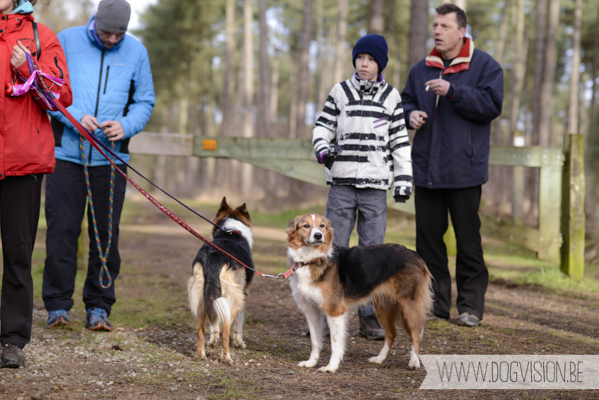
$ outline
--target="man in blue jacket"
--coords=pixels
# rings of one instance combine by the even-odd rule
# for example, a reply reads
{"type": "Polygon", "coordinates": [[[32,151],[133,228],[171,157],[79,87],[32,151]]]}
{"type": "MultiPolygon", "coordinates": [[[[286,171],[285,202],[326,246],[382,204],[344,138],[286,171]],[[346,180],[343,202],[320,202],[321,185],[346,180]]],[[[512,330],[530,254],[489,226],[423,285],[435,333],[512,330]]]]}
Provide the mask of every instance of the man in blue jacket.
{"type": "MultiPolygon", "coordinates": [[[[110,331],[112,327],[107,318],[115,301],[115,281],[120,269],[120,259],[118,247],[119,223],[125,195],[126,179],[117,171],[112,179],[110,162],[87,142],[61,113],[51,112],[55,140],[55,154],[57,162],[54,174],[47,176],[45,210],[47,226],[45,269],[43,279],[43,299],[49,315],[46,326],[51,327],[70,324],[69,312],[72,307],[76,273],[78,240],[87,200],[86,174],[90,182],[92,197],[87,213],[90,239],[88,269],[83,292],[83,299],[87,313],[86,325],[89,329],[110,331]],[[100,280],[102,258],[108,253],[105,264],[112,280],[108,280],[106,275],[100,280]]],[[[59,33],[58,38],[65,51],[73,92],[73,104],[67,109],[84,127],[116,152],[123,161],[129,162],[128,145],[130,139],[144,128],[151,116],[155,102],[152,78],[147,51],[141,43],[126,33],[131,11],[130,6],[125,0],[102,0],[95,15],[86,26],[73,27],[59,33]]],[[[122,164],[118,168],[127,172],[122,164]]]]}
{"type": "Polygon", "coordinates": [[[482,184],[488,181],[488,169],[491,121],[501,114],[503,98],[503,72],[501,66],[486,53],[475,48],[471,40],[465,37],[467,24],[465,12],[453,4],[444,4],[436,9],[433,26],[433,36],[435,47],[430,54],[411,69],[406,86],[401,94],[409,127],[416,130],[412,150],[417,235],[416,244],[418,253],[422,256],[434,278],[434,298],[433,317],[448,320],[451,302],[451,281],[443,236],[448,227],[448,210],[456,233],[457,249],[456,268],[458,325],[478,326],[483,319],[484,299],[488,283],[488,272],[484,262],[480,231],[481,222],[478,215],[482,184]]]}

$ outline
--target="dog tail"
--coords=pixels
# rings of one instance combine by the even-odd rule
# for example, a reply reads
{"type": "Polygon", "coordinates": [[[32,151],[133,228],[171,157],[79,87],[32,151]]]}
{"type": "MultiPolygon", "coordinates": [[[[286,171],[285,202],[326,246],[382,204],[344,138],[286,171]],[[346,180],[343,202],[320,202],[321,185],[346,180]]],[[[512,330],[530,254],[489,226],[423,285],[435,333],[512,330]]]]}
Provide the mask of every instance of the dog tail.
{"type": "Polygon", "coordinates": [[[223,297],[219,297],[213,302],[214,307],[214,311],[217,317],[217,321],[219,325],[225,325],[225,324],[229,326],[231,323],[230,319],[231,317],[231,310],[230,303],[227,299],[223,297]]]}
{"type": "Polygon", "coordinates": [[[419,292],[417,296],[422,305],[421,309],[424,314],[424,319],[432,312],[434,292],[433,291],[433,277],[428,268],[423,260],[421,260],[421,265],[423,269],[424,274],[424,278],[420,285],[419,292]]]}
{"type": "Polygon", "coordinates": [[[202,301],[203,297],[204,282],[204,278],[202,264],[198,262],[193,265],[193,272],[192,276],[188,279],[187,283],[188,297],[189,304],[192,315],[197,319],[202,312],[200,307],[203,307],[202,301]]]}
{"type": "Polygon", "coordinates": [[[205,268],[204,273],[205,282],[203,295],[205,312],[206,312],[208,319],[212,324],[216,323],[218,316],[215,306],[216,301],[221,298],[221,288],[219,276],[215,274],[213,269],[205,268]]]}

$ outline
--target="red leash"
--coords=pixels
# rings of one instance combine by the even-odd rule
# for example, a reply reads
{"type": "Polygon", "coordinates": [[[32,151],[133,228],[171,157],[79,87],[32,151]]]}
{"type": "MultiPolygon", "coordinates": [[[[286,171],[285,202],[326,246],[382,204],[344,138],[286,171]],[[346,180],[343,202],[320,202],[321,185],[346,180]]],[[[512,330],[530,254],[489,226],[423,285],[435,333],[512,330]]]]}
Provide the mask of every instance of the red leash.
{"type": "MultiPolygon", "coordinates": [[[[96,138],[89,132],[72,116],[60,102],[54,101],[56,98],[48,89],[42,79],[39,80],[34,78],[29,83],[27,90],[34,89],[48,103],[55,107],[70,121],[83,137],[89,141],[112,165],[115,169],[141,193],[160,210],[170,218],[196,237],[237,262],[261,276],[277,279],[282,276],[283,280],[290,276],[297,268],[297,264],[286,272],[275,276],[259,272],[245,264],[210,241],[199,234],[142,188],[138,185],[116,165],[113,158],[107,156],[100,146],[104,147],[107,152],[137,173],[140,174],[135,169],[131,167],[110,149],[96,138]]],[[[30,55],[26,52],[27,62],[32,75],[35,68],[30,55]]],[[[196,213],[198,215],[215,226],[222,230],[223,229],[204,217],[196,213]]],[[[148,180],[152,184],[164,193],[169,194],[148,180]]],[[[189,208],[173,197],[169,195],[171,197],[188,209],[189,208]]]]}
{"type": "Polygon", "coordinates": [[[84,137],[119,171],[121,175],[139,191],[143,195],[160,210],[170,218],[193,235],[207,244],[213,247],[245,267],[253,271],[261,276],[271,277],[276,279],[277,277],[259,272],[248,266],[207,239],[198,233],[152,196],[137,184],[115,164],[115,162],[110,157],[109,158],[96,142],[97,139],[90,134],[66,109],[60,102],[54,102],[54,104],[69,120],[75,127],[83,137],[84,137]]]}
{"type": "MultiPolygon", "coordinates": [[[[251,270],[263,277],[268,277],[283,281],[293,274],[299,265],[297,263],[293,267],[284,273],[281,273],[275,276],[260,272],[248,266],[201,235],[194,230],[167,208],[137,184],[117,166],[112,158],[108,157],[98,144],[98,139],[88,132],[66,109],[61,103],[54,101],[50,99],[53,104],[65,115],[78,131],[84,137],[118,170],[121,175],[152,203],[160,210],[170,218],[194,236],[231,258],[246,268],[251,270]]],[[[105,149],[110,153],[115,156],[110,149],[105,149]]]]}

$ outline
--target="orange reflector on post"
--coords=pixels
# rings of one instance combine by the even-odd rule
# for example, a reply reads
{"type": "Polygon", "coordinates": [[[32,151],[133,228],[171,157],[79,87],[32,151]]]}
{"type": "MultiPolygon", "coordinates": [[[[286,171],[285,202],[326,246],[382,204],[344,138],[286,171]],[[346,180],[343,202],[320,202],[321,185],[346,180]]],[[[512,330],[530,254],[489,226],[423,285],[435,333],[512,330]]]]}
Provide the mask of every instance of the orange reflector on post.
{"type": "Polygon", "coordinates": [[[202,140],[202,150],[217,150],[217,140],[202,140]]]}

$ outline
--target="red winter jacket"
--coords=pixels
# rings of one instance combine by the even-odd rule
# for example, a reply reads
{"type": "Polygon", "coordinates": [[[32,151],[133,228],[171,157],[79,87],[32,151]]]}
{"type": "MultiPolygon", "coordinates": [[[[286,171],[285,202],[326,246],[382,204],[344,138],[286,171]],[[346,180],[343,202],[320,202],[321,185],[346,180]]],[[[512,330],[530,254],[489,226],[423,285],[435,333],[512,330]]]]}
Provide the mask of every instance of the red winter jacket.
{"type": "MultiPolygon", "coordinates": [[[[17,84],[23,83],[18,77],[10,61],[14,47],[19,40],[29,50],[36,65],[41,71],[63,79],[67,82],[62,87],[45,80],[47,87],[60,95],[60,102],[66,107],[72,103],[72,96],[64,52],[55,34],[46,26],[37,23],[41,53],[38,61],[33,26],[34,19],[31,15],[17,14],[0,15],[0,65],[4,65],[4,73],[0,74],[0,179],[10,176],[18,176],[53,173],[55,166],[54,148],[55,143],[45,103],[31,92],[17,97],[12,97],[5,94],[6,85],[10,83],[17,84]]],[[[18,73],[26,79],[30,77],[29,67],[24,63],[18,69],[18,73]]]]}

